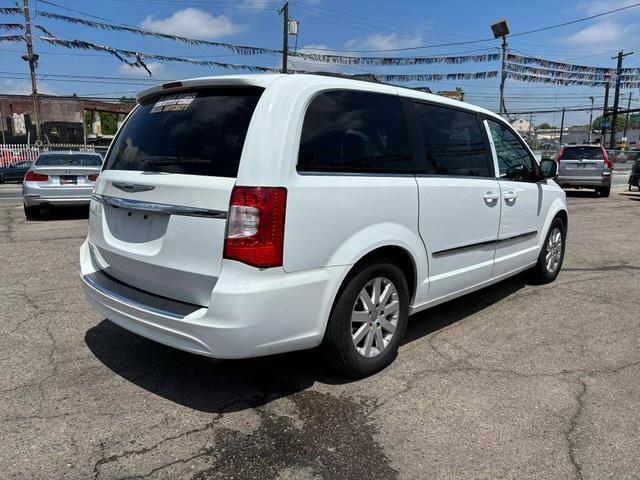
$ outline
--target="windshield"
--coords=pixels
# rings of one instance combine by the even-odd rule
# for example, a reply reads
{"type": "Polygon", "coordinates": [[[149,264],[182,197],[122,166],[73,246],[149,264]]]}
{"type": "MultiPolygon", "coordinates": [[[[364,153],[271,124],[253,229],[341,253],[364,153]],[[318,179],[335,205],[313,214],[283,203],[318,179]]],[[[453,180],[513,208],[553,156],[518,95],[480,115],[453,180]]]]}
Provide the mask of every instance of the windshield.
{"type": "Polygon", "coordinates": [[[89,154],[46,154],[39,157],[36,162],[36,166],[99,166],[102,164],[102,160],[99,155],[89,154]]]}
{"type": "Polygon", "coordinates": [[[236,177],[241,154],[249,124],[262,90],[255,88],[220,88],[186,93],[160,96],[139,106],[127,121],[115,140],[105,165],[105,170],[127,170],[227,177],[236,177]]]}
{"type": "Polygon", "coordinates": [[[596,160],[603,160],[602,151],[600,147],[569,147],[565,149],[565,150],[561,158],[563,160],[575,160],[579,159],[596,160]]]}

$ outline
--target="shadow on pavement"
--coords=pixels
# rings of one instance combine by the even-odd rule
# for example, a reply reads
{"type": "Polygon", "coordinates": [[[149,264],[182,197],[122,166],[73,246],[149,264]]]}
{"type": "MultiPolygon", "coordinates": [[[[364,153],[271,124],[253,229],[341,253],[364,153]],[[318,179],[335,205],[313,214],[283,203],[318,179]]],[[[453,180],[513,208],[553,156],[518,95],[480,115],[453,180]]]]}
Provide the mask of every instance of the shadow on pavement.
{"type": "Polygon", "coordinates": [[[565,190],[567,197],[584,198],[600,198],[599,194],[597,193],[593,190],[565,190]]]}
{"type": "Polygon", "coordinates": [[[44,207],[41,211],[41,215],[37,219],[28,220],[32,222],[40,222],[64,220],[85,219],[89,218],[89,205],[82,205],[80,206],[70,206],[44,207]]]}
{"type": "MultiPolygon", "coordinates": [[[[104,320],[86,332],[85,341],[92,353],[106,366],[118,375],[146,390],[169,400],[196,410],[213,413],[237,411],[257,407],[271,401],[303,391],[317,382],[334,385],[346,384],[356,380],[337,373],[325,363],[317,349],[267,357],[216,363],[205,358],[170,348],[134,334],[108,321],[104,320]]],[[[412,342],[463,319],[512,294],[525,286],[524,279],[518,276],[464,297],[433,308],[411,317],[404,344],[412,342]]]]}

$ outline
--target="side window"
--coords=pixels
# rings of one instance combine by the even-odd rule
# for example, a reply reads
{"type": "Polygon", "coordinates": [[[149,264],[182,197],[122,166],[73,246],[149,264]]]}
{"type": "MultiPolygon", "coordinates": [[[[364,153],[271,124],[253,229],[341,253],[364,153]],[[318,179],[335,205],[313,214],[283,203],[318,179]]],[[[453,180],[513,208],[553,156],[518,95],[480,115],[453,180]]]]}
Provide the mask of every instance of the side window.
{"type": "Polygon", "coordinates": [[[518,181],[530,181],[535,179],[533,160],[528,150],[524,147],[519,139],[506,127],[494,121],[488,120],[489,125],[497,157],[500,177],[518,181]]]}
{"type": "Polygon", "coordinates": [[[455,109],[420,103],[414,102],[418,125],[421,131],[425,146],[425,158],[419,159],[417,163],[417,171],[421,173],[443,175],[478,176],[483,177],[490,176],[489,169],[489,161],[485,144],[480,125],[475,114],[455,109]]]}
{"type": "Polygon", "coordinates": [[[322,94],[313,99],[306,112],[302,132],[298,160],[298,171],[326,171],[380,173],[413,173],[413,158],[411,142],[401,101],[397,96],[355,91],[330,91],[322,94]]]}

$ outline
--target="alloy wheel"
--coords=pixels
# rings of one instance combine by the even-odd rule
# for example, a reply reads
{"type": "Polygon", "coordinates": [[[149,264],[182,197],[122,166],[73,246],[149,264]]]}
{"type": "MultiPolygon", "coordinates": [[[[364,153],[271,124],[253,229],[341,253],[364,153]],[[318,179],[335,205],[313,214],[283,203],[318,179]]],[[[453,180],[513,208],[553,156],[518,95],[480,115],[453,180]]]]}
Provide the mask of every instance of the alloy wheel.
{"type": "Polygon", "coordinates": [[[547,271],[550,273],[554,273],[560,264],[562,253],[562,234],[559,228],[555,227],[551,232],[548,238],[546,249],[546,255],[545,259],[547,271]]]}
{"type": "Polygon", "coordinates": [[[400,310],[399,298],[397,289],[391,280],[383,277],[376,277],[368,282],[360,291],[353,307],[351,318],[351,330],[353,343],[358,353],[364,357],[371,358],[381,354],[387,347],[391,341],[397,327],[400,310]]]}

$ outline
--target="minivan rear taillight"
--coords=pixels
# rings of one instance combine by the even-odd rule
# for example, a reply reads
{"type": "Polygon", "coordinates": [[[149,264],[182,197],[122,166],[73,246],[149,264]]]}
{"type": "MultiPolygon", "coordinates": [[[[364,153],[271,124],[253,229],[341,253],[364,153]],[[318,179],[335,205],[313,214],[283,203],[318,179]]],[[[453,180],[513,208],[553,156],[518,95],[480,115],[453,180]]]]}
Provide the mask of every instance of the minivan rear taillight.
{"type": "Polygon", "coordinates": [[[601,149],[603,158],[605,165],[606,168],[613,168],[613,165],[611,161],[609,159],[606,150],[601,145],[601,149]]]}
{"type": "Polygon", "coordinates": [[[561,148],[558,153],[555,160],[557,161],[555,162],[559,162],[561,159],[566,147],[561,147],[561,148]]]}
{"type": "Polygon", "coordinates": [[[235,260],[254,266],[264,268],[282,266],[283,257],[284,226],[287,190],[280,187],[253,187],[235,186],[231,195],[227,231],[224,249],[224,258],[235,260]]]}
{"type": "Polygon", "coordinates": [[[88,180],[93,181],[95,182],[98,178],[98,174],[91,174],[93,175],[88,175],[88,180]]]}
{"type": "Polygon", "coordinates": [[[49,177],[46,175],[37,173],[33,171],[28,171],[24,177],[24,181],[28,181],[41,182],[47,181],[49,177]]]}

